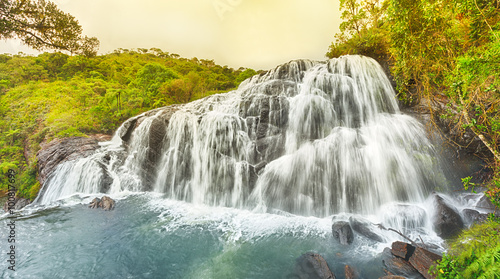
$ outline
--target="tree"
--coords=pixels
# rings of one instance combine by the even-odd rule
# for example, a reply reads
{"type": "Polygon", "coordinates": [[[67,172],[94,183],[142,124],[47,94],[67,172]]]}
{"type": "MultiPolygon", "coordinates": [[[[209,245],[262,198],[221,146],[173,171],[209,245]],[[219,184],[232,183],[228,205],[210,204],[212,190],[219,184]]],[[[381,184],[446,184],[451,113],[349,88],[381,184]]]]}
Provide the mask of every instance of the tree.
{"type": "Polygon", "coordinates": [[[52,49],[62,50],[91,56],[96,54],[99,42],[96,38],[90,38],[81,36],[82,29],[77,20],[71,15],[60,10],[54,3],[44,0],[0,0],[0,39],[8,39],[17,38],[21,40],[24,44],[37,50],[52,49]]]}
{"type": "Polygon", "coordinates": [[[380,62],[388,59],[389,55],[389,46],[388,33],[384,24],[385,19],[389,2],[382,0],[368,0],[364,1],[356,0],[340,0],[340,9],[342,12],[341,18],[343,21],[340,25],[340,33],[335,35],[336,41],[331,44],[326,55],[329,58],[333,58],[348,54],[359,54],[368,56],[373,58],[380,62]]]}
{"type": "Polygon", "coordinates": [[[136,87],[142,89],[144,95],[143,95],[147,106],[158,95],[160,87],[166,82],[173,79],[177,79],[179,77],[178,74],[169,68],[167,68],[161,64],[155,62],[147,64],[140,69],[137,73],[136,79],[131,83],[136,87]]]}
{"type": "Polygon", "coordinates": [[[340,18],[344,21],[340,25],[340,29],[343,33],[347,33],[347,35],[351,35],[354,33],[359,34],[366,24],[367,15],[366,12],[361,5],[357,0],[340,0],[340,9],[344,10],[340,18]]]}

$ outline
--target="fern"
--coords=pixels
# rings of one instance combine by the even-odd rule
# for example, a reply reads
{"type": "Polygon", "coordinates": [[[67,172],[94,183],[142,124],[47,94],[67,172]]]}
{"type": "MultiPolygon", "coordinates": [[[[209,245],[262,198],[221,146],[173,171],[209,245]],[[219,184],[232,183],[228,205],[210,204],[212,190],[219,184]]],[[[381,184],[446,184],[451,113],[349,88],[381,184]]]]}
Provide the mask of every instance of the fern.
{"type": "Polygon", "coordinates": [[[465,232],[456,240],[450,244],[450,249],[447,255],[444,255],[443,259],[431,270],[438,278],[473,278],[496,279],[500,279],[500,223],[492,220],[484,224],[476,226],[465,232]]]}

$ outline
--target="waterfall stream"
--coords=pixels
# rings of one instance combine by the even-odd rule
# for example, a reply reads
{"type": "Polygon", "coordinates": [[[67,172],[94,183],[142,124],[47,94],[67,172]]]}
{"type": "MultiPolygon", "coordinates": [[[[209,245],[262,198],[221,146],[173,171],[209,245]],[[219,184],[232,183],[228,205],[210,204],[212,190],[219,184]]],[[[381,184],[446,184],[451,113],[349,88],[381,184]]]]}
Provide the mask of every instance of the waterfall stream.
{"type": "MultiPolygon", "coordinates": [[[[399,110],[393,88],[376,60],[359,56],[345,56],[323,62],[300,60],[292,61],[244,81],[237,90],[211,96],[186,104],[159,108],[128,119],[119,128],[110,142],[102,142],[93,155],[60,164],[50,175],[33,204],[16,213],[16,252],[19,257],[19,270],[11,276],[3,260],[0,278],[284,278],[295,268],[296,259],[305,252],[313,251],[322,255],[340,279],[346,265],[355,267],[363,278],[380,278],[389,270],[383,250],[394,241],[412,239],[439,253],[445,250],[435,222],[438,211],[434,191],[445,192],[438,197],[464,219],[465,225],[470,225],[484,210],[481,202],[482,194],[460,194],[457,198],[446,195],[449,183],[442,170],[446,168],[439,158],[441,145],[433,147],[422,124],[399,110]],[[346,222],[354,231],[352,244],[344,245],[335,239],[332,227],[346,222]],[[92,199],[106,194],[116,200],[116,208],[111,211],[91,209],[87,206],[92,199]],[[475,214],[467,216],[465,209],[475,214]]],[[[0,246],[0,253],[6,254],[5,246],[0,246]]],[[[11,218],[7,213],[0,220],[11,218]]]]}
{"type": "Polygon", "coordinates": [[[240,208],[257,208],[265,211],[280,210],[295,214],[320,217],[343,212],[356,213],[372,213],[388,202],[422,202],[430,191],[444,182],[432,147],[421,124],[414,119],[400,112],[390,83],[379,64],[371,58],[356,56],[345,56],[325,62],[303,60],[291,61],[263,74],[255,76],[242,83],[238,89],[228,93],[215,95],[184,105],[157,109],[129,119],[118,130],[112,141],[106,144],[92,156],[63,164],[52,175],[37,202],[45,204],[76,193],[115,193],[123,191],[153,191],[166,194],[168,198],[199,204],[240,208]]]}

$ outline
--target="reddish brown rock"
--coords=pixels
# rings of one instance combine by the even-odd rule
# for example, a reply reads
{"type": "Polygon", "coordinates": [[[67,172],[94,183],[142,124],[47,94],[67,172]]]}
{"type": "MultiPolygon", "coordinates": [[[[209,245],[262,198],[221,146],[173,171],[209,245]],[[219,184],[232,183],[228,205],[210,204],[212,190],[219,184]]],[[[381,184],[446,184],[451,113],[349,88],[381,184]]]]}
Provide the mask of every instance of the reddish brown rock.
{"type": "Polygon", "coordinates": [[[430,275],[429,272],[429,268],[434,265],[437,261],[441,260],[441,256],[419,247],[416,247],[414,252],[411,256],[409,260],[412,266],[416,268],[419,272],[421,274],[427,279],[431,278],[435,278],[437,276],[430,275]]]}
{"type": "Polygon", "coordinates": [[[109,197],[107,196],[103,196],[101,199],[97,198],[97,197],[93,199],[91,203],[89,204],[89,208],[95,209],[97,208],[101,208],[107,211],[114,209],[115,205],[115,201],[109,197]]]}
{"type": "Polygon", "coordinates": [[[415,247],[406,243],[399,241],[397,241],[392,243],[392,247],[391,252],[393,255],[403,259],[408,260],[410,255],[414,252],[415,248],[415,247]]]}
{"type": "Polygon", "coordinates": [[[423,279],[424,277],[420,274],[418,270],[413,267],[410,263],[403,258],[393,255],[391,249],[387,248],[384,251],[384,256],[383,263],[386,275],[393,275],[397,274],[399,276],[403,276],[406,278],[423,279]]]}
{"type": "MultiPolygon", "coordinates": [[[[410,244],[398,241],[393,243],[392,246],[391,253],[396,257],[389,262],[396,267],[392,269],[398,274],[406,275],[405,271],[407,268],[407,263],[417,270],[420,275],[427,279],[435,278],[435,276],[429,274],[429,268],[442,258],[441,256],[420,247],[416,247],[410,244]],[[399,264],[402,267],[398,267],[399,264]]],[[[386,262],[383,263],[387,266],[386,262]]]]}

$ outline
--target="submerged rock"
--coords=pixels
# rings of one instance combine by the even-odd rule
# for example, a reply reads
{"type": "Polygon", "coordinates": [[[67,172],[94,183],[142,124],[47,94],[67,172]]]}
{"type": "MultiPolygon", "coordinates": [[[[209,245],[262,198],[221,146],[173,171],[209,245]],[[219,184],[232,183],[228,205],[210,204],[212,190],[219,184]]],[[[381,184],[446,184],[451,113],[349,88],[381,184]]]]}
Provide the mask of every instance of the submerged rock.
{"type": "Polygon", "coordinates": [[[433,222],[434,228],[437,234],[441,237],[445,239],[452,238],[458,235],[464,227],[463,221],[460,215],[455,207],[445,202],[445,200],[440,195],[435,195],[434,198],[435,209],[435,213],[433,217],[433,222]]]}
{"type": "Polygon", "coordinates": [[[353,230],[352,229],[348,222],[344,221],[336,221],[332,226],[332,232],[335,239],[339,241],[340,244],[345,245],[349,245],[353,242],[354,238],[353,230]]]}
{"type": "Polygon", "coordinates": [[[359,279],[360,277],[357,271],[352,267],[348,265],[345,265],[344,272],[345,270],[345,278],[348,279],[359,279]]]}
{"type": "Polygon", "coordinates": [[[91,203],[89,204],[89,208],[95,209],[96,208],[101,208],[107,211],[114,209],[115,205],[115,201],[109,197],[107,196],[103,196],[101,199],[97,198],[97,197],[93,199],[91,203]]]}
{"type": "Polygon", "coordinates": [[[309,252],[302,255],[296,260],[294,271],[290,274],[285,277],[289,279],[295,278],[300,279],[335,279],[336,277],[330,269],[327,263],[324,258],[320,254],[309,252]]]}

